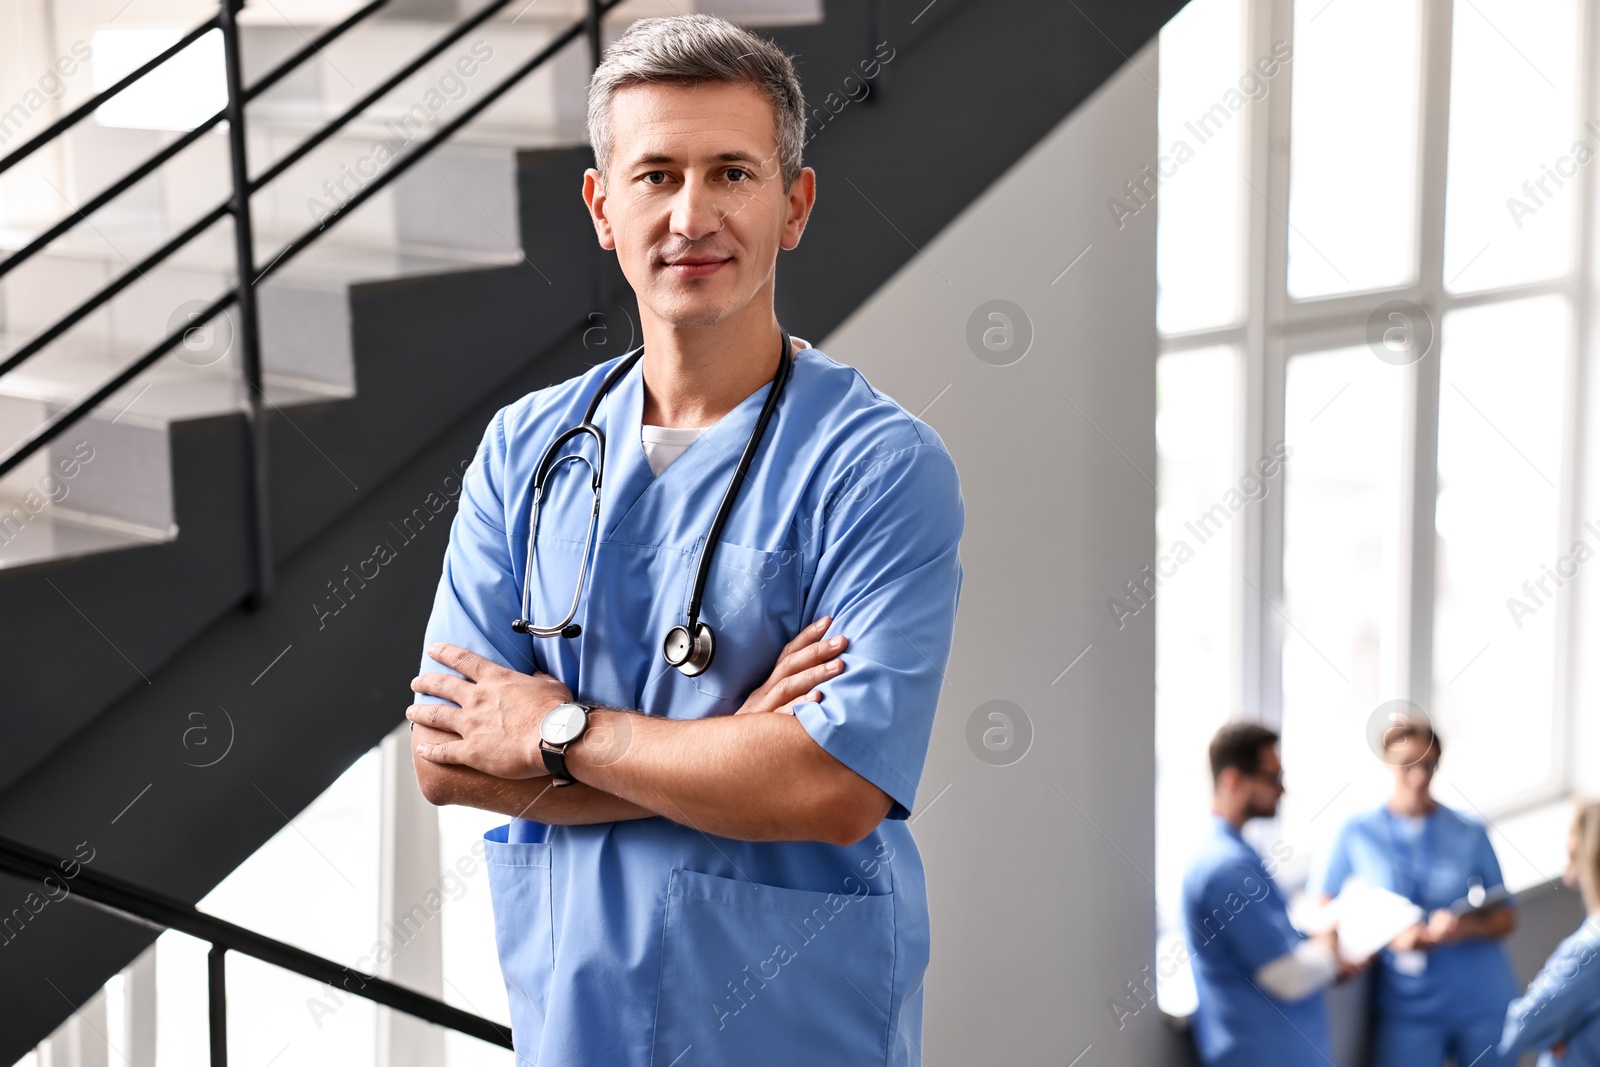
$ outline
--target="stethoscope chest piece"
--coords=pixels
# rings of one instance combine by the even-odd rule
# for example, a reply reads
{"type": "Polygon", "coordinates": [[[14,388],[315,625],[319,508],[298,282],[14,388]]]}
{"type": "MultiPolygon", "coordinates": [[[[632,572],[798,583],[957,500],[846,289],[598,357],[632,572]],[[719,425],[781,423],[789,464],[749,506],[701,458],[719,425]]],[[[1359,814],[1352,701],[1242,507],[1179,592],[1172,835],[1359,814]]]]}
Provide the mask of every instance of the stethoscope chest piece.
{"type": "Polygon", "coordinates": [[[663,642],[663,653],[666,660],[683,674],[692,677],[700,675],[710,666],[715,650],[715,643],[712,630],[705,622],[698,622],[695,627],[695,637],[691,639],[688,628],[681,624],[671,627],[663,642]]]}

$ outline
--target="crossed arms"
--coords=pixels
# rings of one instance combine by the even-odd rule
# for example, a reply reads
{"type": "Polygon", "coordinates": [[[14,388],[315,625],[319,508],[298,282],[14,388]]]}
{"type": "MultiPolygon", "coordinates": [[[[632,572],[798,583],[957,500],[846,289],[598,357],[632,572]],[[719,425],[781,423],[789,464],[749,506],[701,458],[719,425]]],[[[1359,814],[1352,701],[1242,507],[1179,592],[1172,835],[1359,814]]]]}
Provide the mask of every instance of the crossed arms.
{"type": "MultiPolygon", "coordinates": [[[[965,517],[956,470],[948,451],[901,415],[874,441],[834,450],[805,517],[816,552],[805,599],[816,619],[778,652],[770,675],[734,714],[682,720],[604,704],[592,711],[589,731],[566,750],[573,785],[552,788],[537,745],[542,716],[574,695],[555,676],[510,669],[527,656],[520,638],[490,620],[515,601],[519,585],[507,548],[509,527],[507,440],[525,432],[534,415],[520,402],[496,415],[466,473],[428,632],[431,640],[411,709],[415,766],[424,796],[435,804],[461,804],[560,826],[660,817],[722,836],[751,841],[786,840],[854,844],[886,818],[907,818],[929,740],[951,644],[962,572],[957,551],[965,517]],[[832,625],[851,633],[848,671],[842,636],[822,639],[832,625]]],[[[598,693],[577,696],[599,704],[598,693]]]]}
{"type": "Polygon", "coordinates": [[[416,704],[408,709],[417,777],[424,796],[433,804],[459,804],[551,824],[574,825],[662,816],[710,834],[745,840],[815,840],[850,845],[870,834],[891,808],[889,795],[823,749],[788,709],[797,701],[821,701],[818,684],[842,671],[845,637],[822,639],[831,617],[823,616],[785,645],[769,677],[734,715],[684,721],[646,715],[631,709],[595,707],[586,734],[568,747],[565,758],[575,784],[553,788],[539,752],[539,725],[550,708],[573,698],[569,688],[547,674],[523,675],[457,646],[440,644],[429,650],[434,659],[463,676],[429,673],[412,680],[412,689],[460,705],[416,704]]]}

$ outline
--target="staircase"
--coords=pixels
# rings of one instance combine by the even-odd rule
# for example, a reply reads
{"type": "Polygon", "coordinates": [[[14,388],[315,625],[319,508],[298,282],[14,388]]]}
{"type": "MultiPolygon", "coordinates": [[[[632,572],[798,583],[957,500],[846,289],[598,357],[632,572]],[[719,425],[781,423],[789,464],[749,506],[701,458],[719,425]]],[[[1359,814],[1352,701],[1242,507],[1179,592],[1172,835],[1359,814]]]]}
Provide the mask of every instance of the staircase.
{"type": "MultiPolygon", "coordinates": [[[[272,593],[253,604],[251,441],[235,320],[215,319],[0,482],[0,628],[14,673],[4,705],[8,744],[0,747],[0,833],[66,857],[87,841],[94,867],[185,901],[198,900],[403,718],[462,470],[497,407],[633,347],[638,314],[610,254],[601,255],[579,197],[588,52],[580,38],[264,283],[259,294],[272,593]]],[[[692,5],[761,28],[796,58],[812,112],[805,162],[819,171],[819,201],[802,246],[781,261],[777,315],[796,334],[820,340],[1154,34],[1182,3],[876,0],[725,0],[692,5]],[[866,100],[852,100],[846,81],[875,55],[883,65],[866,100]]],[[[428,135],[584,13],[574,0],[537,0],[489,18],[254,197],[257,264],[392,164],[378,147],[428,135]]],[[[217,129],[0,281],[0,359],[225,198],[230,187],[225,135],[217,129]]],[[[8,449],[235,283],[233,236],[225,220],[0,381],[0,450],[8,449]]],[[[143,948],[157,933],[78,905],[53,905],[4,926],[31,887],[0,876],[0,1064],[14,1061],[143,948]]],[[[251,174],[259,174],[478,7],[476,0],[397,0],[249,106],[251,174]]],[[[15,250],[221,103],[157,93],[86,122],[0,181],[0,248],[15,250]]],[[[283,0],[245,5],[241,30],[246,84],[357,6],[283,0]]],[[[690,10],[690,0],[631,0],[605,19],[607,40],[634,18],[690,10]]],[[[118,27],[85,23],[74,29],[107,64],[119,56],[118,27]]],[[[198,23],[211,9],[174,2],[173,26],[198,23]]]]}

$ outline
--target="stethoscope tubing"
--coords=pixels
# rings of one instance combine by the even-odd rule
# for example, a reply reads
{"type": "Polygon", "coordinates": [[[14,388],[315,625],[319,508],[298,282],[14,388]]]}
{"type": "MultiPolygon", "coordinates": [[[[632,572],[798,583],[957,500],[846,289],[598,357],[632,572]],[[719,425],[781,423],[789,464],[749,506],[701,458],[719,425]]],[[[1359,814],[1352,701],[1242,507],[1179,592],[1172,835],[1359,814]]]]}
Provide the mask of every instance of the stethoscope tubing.
{"type": "MultiPolygon", "coordinates": [[[[535,472],[521,602],[522,617],[513,623],[513,629],[535,637],[578,636],[582,628],[573,624],[581,599],[600,509],[605,453],[605,435],[593,421],[602,398],[643,357],[643,344],[609,372],[590,401],[582,421],[557,436],[547,448],[535,472]],[[597,463],[591,464],[593,503],[577,585],[566,616],[557,626],[535,626],[531,620],[531,581],[539,517],[546,477],[557,463],[578,458],[588,463],[578,452],[558,457],[557,452],[568,441],[585,433],[595,438],[597,463]]],[[[698,620],[715,545],[734,505],[766,429],[792,373],[791,337],[782,328],[779,366],[757,422],[716,511],[710,531],[700,547],[684,632],[692,638],[705,631],[710,642],[709,628],[698,620]]],[[[703,671],[709,662],[709,654],[693,673],[703,671]]]]}
{"type": "Polygon", "coordinates": [[[714,517],[713,524],[701,549],[695,578],[688,607],[688,629],[693,632],[698,621],[704,588],[708,575],[713,550],[741,488],[751,463],[792,370],[792,356],[789,349],[790,339],[786,332],[781,331],[783,346],[779,367],[755,428],[747,444],[714,517]]]}

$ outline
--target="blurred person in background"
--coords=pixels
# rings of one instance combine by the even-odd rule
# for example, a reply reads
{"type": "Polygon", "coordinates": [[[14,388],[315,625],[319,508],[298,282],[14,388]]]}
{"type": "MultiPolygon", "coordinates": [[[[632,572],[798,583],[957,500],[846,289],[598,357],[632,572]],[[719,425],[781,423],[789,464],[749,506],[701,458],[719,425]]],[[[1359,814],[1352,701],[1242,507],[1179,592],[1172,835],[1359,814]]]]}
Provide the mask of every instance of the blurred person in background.
{"type": "Polygon", "coordinates": [[[1569,860],[1563,879],[1568,886],[1580,889],[1586,910],[1585,919],[1574,933],[1561,942],[1523,996],[1512,1002],[1507,1011],[1499,1051],[1509,1062],[1523,1052],[1541,1050],[1538,1067],[1600,1067],[1600,801],[1587,801],[1577,804],[1568,839],[1569,860]]]}
{"type": "Polygon", "coordinates": [[[1193,1024],[1197,1049],[1206,1067],[1323,1067],[1332,1061],[1323,990],[1349,969],[1338,963],[1331,936],[1310,938],[1291,924],[1286,899],[1260,855],[1242,837],[1242,828],[1249,819],[1275,817],[1284,789],[1277,733],[1256,724],[1232,723],[1220,728],[1210,744],[1209,754],[1214,786],[1211,827],[1184,879],[1181,902],[1199,1001],[1193,1024]]]}
{"type": "Polygon", "coordinates": [[[1515,911],[1506,899],[1500,867],[1483,823],[1437,802],[1430,790],[1443,747],[1439,736],[1427,725],[1407,721],[1384,738],[1384,760],[1393,767],[1394,789],[1386,803],[1373,811],[1357,815],[1343,826],[1309,887],[1326,904],[1352,875],[1401,895],[1420,907],[1425,918],[1402,932],[1379,955],[1373,999],[1373,1067],[1439,1067],[1451,1056],[1460,1067],[1499,1067],[1513,1063],[1497,1053],[1506,1006],[1516,993],[1515,973],[1501,941],[1515,926],[1515,911]]]}

